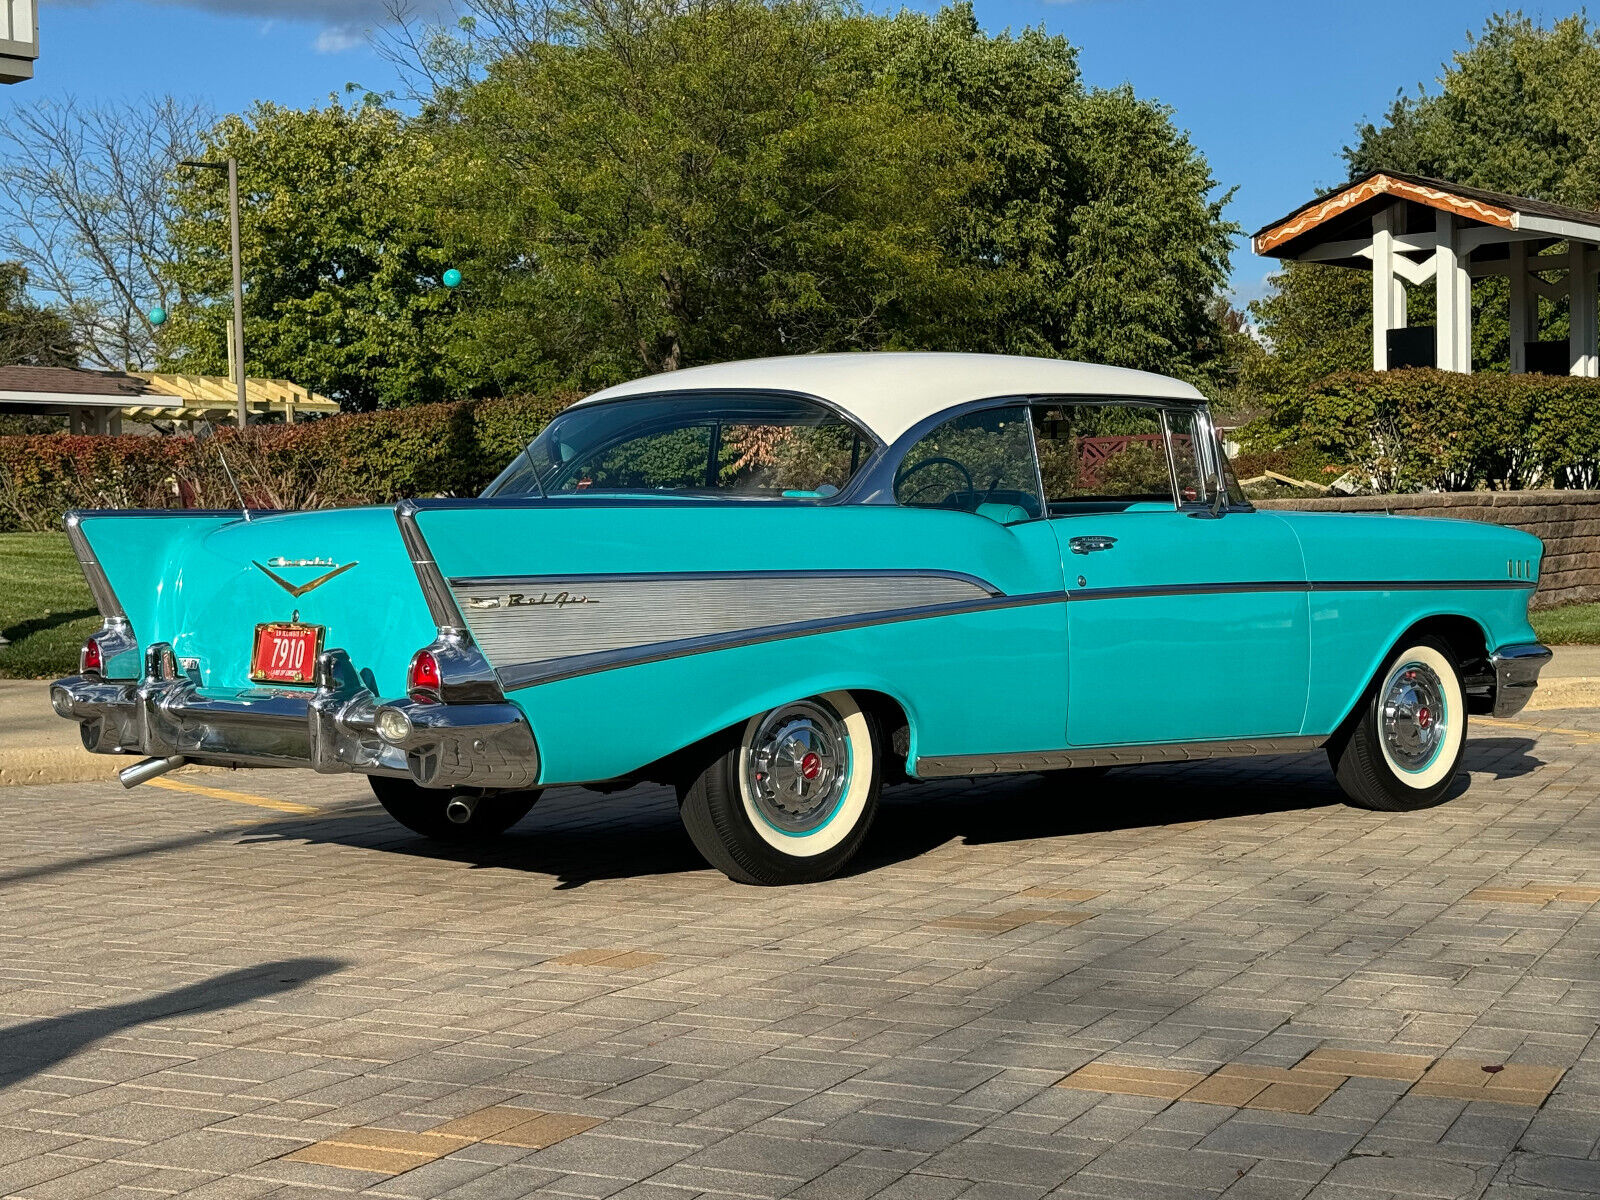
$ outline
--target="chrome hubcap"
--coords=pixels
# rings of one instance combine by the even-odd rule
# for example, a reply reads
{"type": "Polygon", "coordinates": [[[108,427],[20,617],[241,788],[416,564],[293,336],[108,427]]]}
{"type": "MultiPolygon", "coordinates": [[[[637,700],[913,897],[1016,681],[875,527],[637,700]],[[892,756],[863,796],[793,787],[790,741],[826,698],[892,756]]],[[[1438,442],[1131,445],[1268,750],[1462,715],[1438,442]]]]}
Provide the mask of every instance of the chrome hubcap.
{"type": "Polygon", "coordinates": [[[754,804],[764,819],[785,833],[807,834],[825,825],[835,811],[848,783],[848,738],[842,721],[828,709],[808,701],[785,706],[768,715],[761,723],[745,759],[746,782],[754,804]]]}
{"type": "Polygon", "coordinates": [[[1423,663],[1403,663],[1392,672],[1385,687],[1382,709],[1383,738],[1387,752],[1404,770],[1419,771],[1428,766],[1445,740],[1448,724],[1443,685],[1435,672],[1423,663]]]}

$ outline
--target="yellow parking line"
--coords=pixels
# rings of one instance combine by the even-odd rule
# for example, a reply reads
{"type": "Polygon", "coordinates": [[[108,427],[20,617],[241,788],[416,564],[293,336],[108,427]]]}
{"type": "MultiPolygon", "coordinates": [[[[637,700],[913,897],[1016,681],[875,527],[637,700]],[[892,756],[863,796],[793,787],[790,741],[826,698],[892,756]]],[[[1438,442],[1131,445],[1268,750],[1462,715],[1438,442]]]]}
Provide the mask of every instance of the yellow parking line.
{"type": "Polygon", "coordinates": [[[229,801],[296,815],[308,815],[320,812],[317,808],[292,802],[210,787],[164,778],[148,780],[148,785],[229,801]]]}
{"type": "MultiPolygon", "coordinates": [[[[1504,720],[1497,720],[1488,728],[1505,727],[1563,735],[1587,742],[1600,742],[1600,733],[1556,727],[1541,726],[1536,724],[1504,720]]],[[[1479,726],[1480,730],[1486,726],[1479,726]]]]}

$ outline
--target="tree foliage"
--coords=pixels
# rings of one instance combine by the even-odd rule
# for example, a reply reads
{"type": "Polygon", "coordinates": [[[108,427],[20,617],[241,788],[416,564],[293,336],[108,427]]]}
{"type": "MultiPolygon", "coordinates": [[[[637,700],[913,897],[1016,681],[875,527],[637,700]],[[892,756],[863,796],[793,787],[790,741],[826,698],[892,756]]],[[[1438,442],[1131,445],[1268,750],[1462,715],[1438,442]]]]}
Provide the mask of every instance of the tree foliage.
{"type": "Polygon", "coordinates": [[[1123,89],[1085,89],[1072,45],[1039,29],[987,35],[966,2],[933,14],[868,15],[844,0],[458,0],[466,18],[454,28],[401,25],[389,34],[389,53],[410,71],[416,108],[403,114],[378,97],[297,111],[266,103],[224,118],[196,139],[186,110],[172,108],[158,138],[71,108],[56,113],[21,205],[59,176],[49,218],[83,243],[30,235],[70,311],[93,358],[110,365],[147,364],[214,375],[225,371],[231,281],[224,177],[175,167],[180,156],[240,161],[247,372],[299,382],[357,409],[555,385],[594,387],[648,372],[737,357],[874,348],[987,350],[1075,357],[1214,380],[1225,368],[1229,343],[1214,302],[1226,281],[1231,234],[1209,167],[1166,110],[1123,89]],[[50,173],[51,163],[104,160],[139,185],[125,193],[93,176],[50,173]],[[88,254],[102,208],[137,235],[111,256],[88,254]],[[170,314],[155,340],[143,314],[157,300],[170,314]],[[438,283],[449,266],[465,276],[454,294],[438,283]],[[104,294],[84,299],[86,279],[104,280],[104,294]]]}
{"type": "MultiPolygon", "coordinates": [[[[430,151],[419,129],[379,103],[329,104],[300,111],[265,102],[221,120],[204,137],[203,157],[218,161],[234,156],[239,162],[242,258],[247,282],[244,303],[248,375],[288,379],[361,410],[438,399],[460,388],[449,372],[446,346],[453,301],[437,279],[450,262],[422,192],[430,151]]],[[[226,324],[233,312],[227,181],[222,172],[189,170],[173,174],[172,277],[190,302],[175,306],[159,337],[163,366],[194,373],[225,374],[228,367],[226,324]]]]}
{"type": "Polygon", "coordinates": [[[35,303],[27,294],[28,272],[20,263],[0,261],[0,365],[15,364],[56,367],[69,367],[77,365],[78,351],[69,317],[60,310],[35,303]]]}

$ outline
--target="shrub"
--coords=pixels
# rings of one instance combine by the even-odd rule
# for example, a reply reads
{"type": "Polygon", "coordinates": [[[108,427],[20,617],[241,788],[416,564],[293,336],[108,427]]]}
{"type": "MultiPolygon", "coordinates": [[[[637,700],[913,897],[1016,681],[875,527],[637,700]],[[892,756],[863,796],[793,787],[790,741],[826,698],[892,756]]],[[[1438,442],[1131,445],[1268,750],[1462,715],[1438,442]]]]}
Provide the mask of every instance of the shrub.
{"type": "Polygon", "coordinates": [[[79,507],[165,508],[176,507],[234,507],[238,501],[221,463],[224,455],[244,498],[252,507],[291,508],[390,502],[409,496],[476,493],[482,489],[556,413],[576,397],[556,395],[468,401],[333,417],[308,423],[219,430],[215,438],[62,435],[0,436],[0,530],[55,528],[66,510],[79,507]]]}
{"type": "Polygon", "coordinates": [[[1468,375],[1429,369],[1335,374],[1294,394],[1278,397],[1270,416],[1251,435],[1255,448],[1299,446],[1357,469],[1376,492],[1497,490],[1536,487],[1590,488],[1600,479],[1600,380],[1575,377],[1486,373],[1468,375]]]}

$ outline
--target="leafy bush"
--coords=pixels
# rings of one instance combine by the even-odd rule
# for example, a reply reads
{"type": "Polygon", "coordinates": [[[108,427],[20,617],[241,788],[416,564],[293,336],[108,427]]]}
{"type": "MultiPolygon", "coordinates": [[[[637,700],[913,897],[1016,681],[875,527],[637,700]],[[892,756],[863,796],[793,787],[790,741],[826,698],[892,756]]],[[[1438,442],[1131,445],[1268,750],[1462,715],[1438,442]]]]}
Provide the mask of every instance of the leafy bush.
{"type": "Polygon", "coordinates": [[[1594,488],[1600,480],[1600,380],[1560,376],[1483,373],[1469,375],[1429,369],[1341,373],[1277,399],[1271,414],[1249,439],[1259,448],[1298,446],[1356,468],[1375,492],[1500,490],[1539,487],[1594,488]]]}
{"type": "Polygon", "coordinates": [[[0,529],[40,530],[56,527],[66,509],[101,507],[139,508],[233,507],[238,503],[222,465],[224,455],[246,501],[255,508],[295,508],[390,502],[409,496],[446,494],[465,495],[479,492],[573,396],[555,395],[458,402],[335,417],[309,423],[220,430],[214,439],[48,435],[0,437],[0,529]]]}

